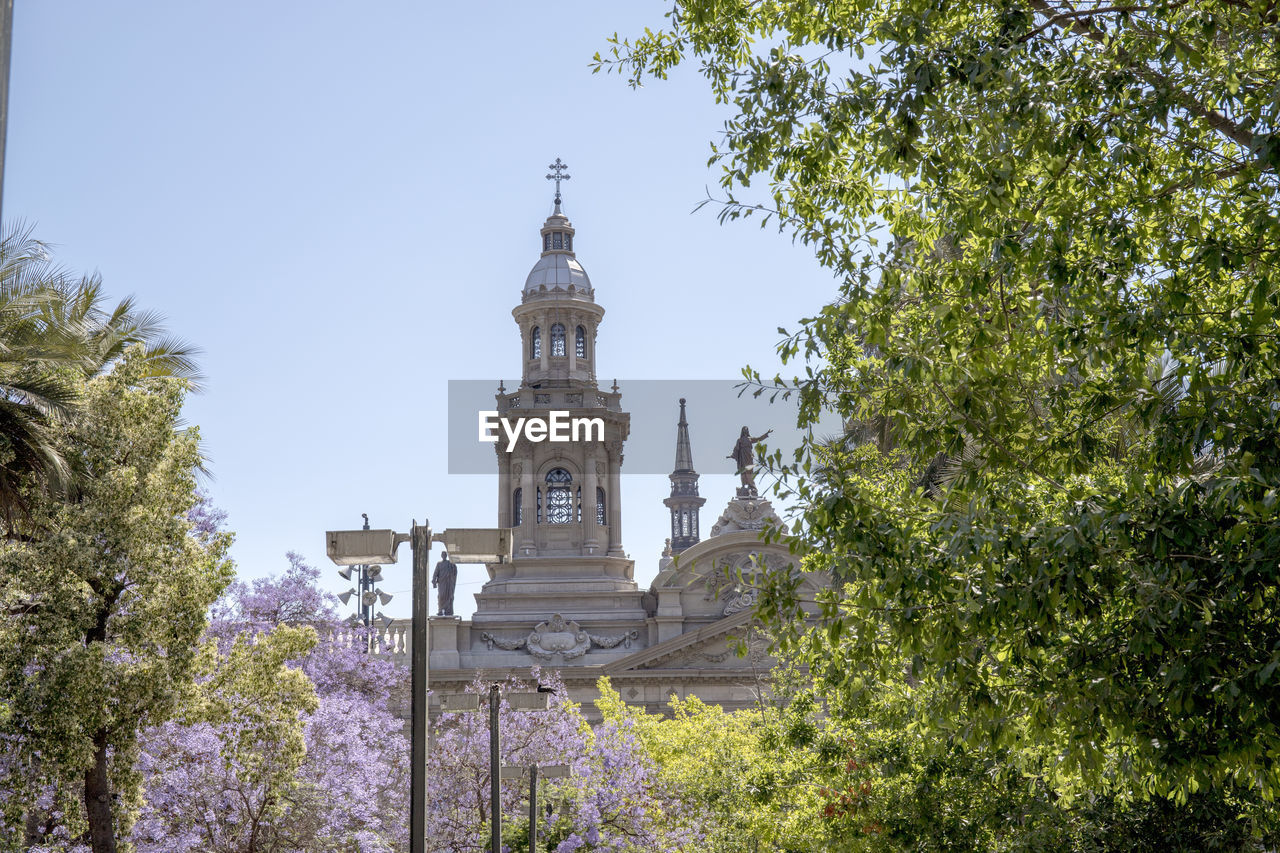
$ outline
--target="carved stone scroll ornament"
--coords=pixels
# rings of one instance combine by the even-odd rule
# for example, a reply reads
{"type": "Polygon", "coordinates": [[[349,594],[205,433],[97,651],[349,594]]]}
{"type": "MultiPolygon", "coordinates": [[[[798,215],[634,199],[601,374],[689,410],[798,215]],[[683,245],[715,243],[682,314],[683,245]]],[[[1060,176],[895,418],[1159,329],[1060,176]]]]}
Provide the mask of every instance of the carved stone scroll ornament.
{"type": "Polygon", "coordinates": [[[787,528],[775,511],[769,501],[761,498],[749,498],[737,497],[730,501],[725,510],[711,529],[711,537],[727,533],[745,530],[759,531],[768,526],[774,526],[784,532],[787,528]]]}
{"type": "Polygon", "coordinates": [[[621,644],[626,648],[630,648],[633,641],[638,638],[638,632],[635,630],[631,630],[619,635],[610,637],[603,637],[595,635],[589,635],[592,643],[596,646],[603,648],[614,648],[621,644]]]}
{"type": "Polygon", "coordinates": [[[517,640],[509,640],[500,638],[493,635],[488,632],[482,632],[481,639],[485,641],[489,651],[491,651],[496,647],[503,650],[512,651],[524,648],[527,638],[521,638],[517,640]]]}
{"type": "Polygon", "coordinates": [[[728,616],[751,608],[756,605],[758,598],[758,590],[754,588],[749,588],[732,598],[725,606],[723,610],[723,615],[728,616]]]}
{"type": "Polygon", "coordinates": [[[564,660],[573,660],[587,653],[591,647],[591,638],[576,621],[570,620],[566,621],[560,614],[555,614],[552,619],[539,623],[525,641],[526,650],[532,655],[544,660],[549,660],[557,654],[562,655],[564,660]]]}
{"type": "Polygon", "coordinates": [[[722,663],[729,657],[733,650],[728,649],[723,652],[716,654],[712,654],[702,651],[695,652],[695,657],[710,663],[722,663]]]}

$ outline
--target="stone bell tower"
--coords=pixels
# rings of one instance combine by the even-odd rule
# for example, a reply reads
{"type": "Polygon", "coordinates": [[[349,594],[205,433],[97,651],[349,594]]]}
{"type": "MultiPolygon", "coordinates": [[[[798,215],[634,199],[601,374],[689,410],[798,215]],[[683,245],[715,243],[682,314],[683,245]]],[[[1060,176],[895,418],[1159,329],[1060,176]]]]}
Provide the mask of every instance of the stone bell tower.
{"type": "Polygon", "coordinates": [[[555,205],[539,230],[538,254],[512,313],[519,331],[520,382],[514,390],[499,385],[495,408],[503,422],[503,440],[495,442],[498,526],[513,528],[513,559],[487,565],[488,578],[478,593],[472,619],[440,615],[429,620],[431,686],[440,696],[461,691],[476,678],[528,677],[531,667],[556,671],[590,718],[600,676],[608,676],[625,700],[655,712],[665,707],[671,695],[695,695],[730,709],[754,707],[769,661],[760,638],[753,639],[755,589],[724,586],[719,571],[754,571],[762,560],[782,571],[792,559],[783,545],[760,542],[759,532],[773,515],[768,502],[752,495],[733,499],[706,539],[699,534],[698,515],[703,503],[693,462],[685,400],[681,400],[670,496],[665,502],[672,519],[671,551],[681,556],[663,560],[651,588],[643,593],[634,582],[634,566],[623,550],[620,477],[630,420],[616,382],[604,390],[599,385],[598,331],[605,312],[577,255],[576,231],[560,207],[564,165],[557,159],[548,178],[556,182],[555,205]],[[513,446],[508,438],[516,422],[549,424],[560,416],[598,421],[599,431],[553,442],[545,427],[533,433],[523,428],[513,446]],[[731,653],[744,639],[752,653],[742,659],[731,653]]]}
{"type": "Polygon", "coordinates": [[[682,397],[679,401],[680,414],[677,426],[677,437],[674,467],[669,477],[671,484],[671,494],[663,501],[671,513],[671,534],[670,541],[672,554],[677,555],[700,542],[699,521],[700,509],[707,500],[699,495],[699,476],[694,469],[686,413],[686,400],[682,397]]]}
{"type": "MultiPolygon", "coordinates": [[[[603,391],[597,384],[597,331],[605,313],[575,252],[575,229],[561,209],[560,182],[568,179],[558,159],[548,177],[557,183],[554,208],[539,231],[540,256],[529,273],[512,314],[519,329],[521,382],[514,391],[501,387],[495,401],[499,415],[512,424],[519,418],[551,420],[554,416],[587,422],[583,431],[570,431],[570,440],[531,437],[527,430],[509,452],[507,441],[496,442],[498,477],[498,526],[514,528],[512,562],[489,565],[490,579],[478,594],[471,638],[501,648],[506,636],[528,632],[558,614],[579,627],[584,636],[597,631],[612,636],[643,629],[645,616],[633,577],[635,567],[623,550],[620,491],[624,444],[630,430],[630,415],[622,410],[617,385],[603,391]]],[[[526,651],[537,656],[540,651],[529,645],[526,651]]]]}

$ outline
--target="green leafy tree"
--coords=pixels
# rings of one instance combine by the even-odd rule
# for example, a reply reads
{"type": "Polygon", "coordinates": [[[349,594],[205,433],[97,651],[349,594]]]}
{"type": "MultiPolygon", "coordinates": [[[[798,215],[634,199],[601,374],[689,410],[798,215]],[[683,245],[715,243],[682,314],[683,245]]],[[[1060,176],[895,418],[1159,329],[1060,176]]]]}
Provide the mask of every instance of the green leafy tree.
{"type": "MultiPolygon", "coordinates": [[[[43,796],[66,837],[85,836],[95,853],[113,852],[139,803],[139,780],[134,768],[139,730],[167,719],[192,684],[208,608],[231,579],[227,533],[194,533],[188,515],[196,504],[195,477],[200,460],[196,430],[179,429],[185,382],[177,379],[148,381],[147,359],[130,351],[110,371],[88,382],[78,416],[57,429],[54,452],[83,474],[73,495],[56,500],[33,488],[28,494],[27,541],[7,543],[0,551],[0,598],[6,615],[0,623],[0,692],[9,708],[2,729],[9,749],[5,785],[10,826],[39,809],[36,796],[43,796]]],[[[10,835],[4,842],[13,848],[21,842],[10,835]]]]}
{"type": "MultiPolygon", "coordinates": [[[[1062,771],[1055,750],[1024,734],[1002,746],[970,743],[960,732],[962,725],[946,717],[943,686],[937,680],[902,677],[876,681],[853,695],[821,693],[826,674],[783,669],[775,680],[777,708],[763,732],[765,761],[786,751],[809,756],[806,766],[823,802],[816,821],[826,842],[820,849],[894,853],[953,850],[1022,851],[1207,851],[1254,853],[1261,849],[1250,822],[1239,817],[1246,804],[1222,790],[1199,791],[1180,804],[1165,798],[1134,799],[1088,789],[1067,797],[1055,782],[1062,771]]],[[[840,667],[836,660],[818,665],[840,667]]],[[[907,662],[898,658],[900,673],[907,662]]]]}
{"type": "Polygon", "coordinates": [[[143,343],[142,351],[134,356],[137,371],[142,377],[179,376],[194,381],[198,376],[191,346],[166,335],[156,313],[139,310],[131,298],[107,307],[99,275],[76,277],[54,263],[47,245],[33,238],[29,227],[10,225],[0,235],[0,513],[10,537],[25,535],[15,527],[15,516],[25,505],[23,490],[35,481],[59,493],[70,487],[75,476],[58,444],[58,424],[75,414],[82,400],[84,382],[120,361],[127,347],[143,343]]]}
{"type": "Polygon", "coordinates": [[[766,853],[770,851],[825,851],[833,849],[832,823],[823,819],[825,773],[828,765],[837,760],[841,741],[828,724],[804,715],[801,726],[805,735],[797,738],[777,715],[763,708],[729,712],[691,696],[686,699],[671,698],[669,716],[650,714],[625,703],[606,678],[599,682],[601,697],[596,703],[607,725],[626,725],[658,770],[655,785],[678,807],[662,817],[668,828],[698,839],[699,847],[713,853],[766,853]]]}
{"type": "MultiPolygon", "coordinates": [[[[1280,249],[1279,38],[1276,6],[1262,0],[1072,4],[1050,0],[766,2],[680,0],[662,29],[614,45],[611,63],[637,83],[694,56],[717,98],[734,109],[711,159],[723,165],[724,219],[759,215],[789,231],[840,277],[841,295],[781,344],[782,356],[810,362],[799,381],[761,383],[799,396],[801,425],[832,408],[852,427],[843,443],[808,443],[791,467],[773,457],[783,487],[804,509],[794,546],[839,582],[824,602],[824,630],[802,643],[811,659],[840,661],[823,672],[827,690],[853,697],[871,681],[888,682],[904,653],[912,677],[936,680],[935,734],[957,724],[966,743],[1005,749],[1030,739],[1056,756],[1053,784],[1068,794],[1095,786],[1126,798],[1165,794],[1182,803],[1207,790],[1238,805],[1233,815],[1264,821],[1280,785],[1280,249]],[[741,197],[756,179],[768,184],[766,198],[741,197]]],[[[776,624],[795,624],[789,578],[781,577],[764,607],[776,624]]]]}

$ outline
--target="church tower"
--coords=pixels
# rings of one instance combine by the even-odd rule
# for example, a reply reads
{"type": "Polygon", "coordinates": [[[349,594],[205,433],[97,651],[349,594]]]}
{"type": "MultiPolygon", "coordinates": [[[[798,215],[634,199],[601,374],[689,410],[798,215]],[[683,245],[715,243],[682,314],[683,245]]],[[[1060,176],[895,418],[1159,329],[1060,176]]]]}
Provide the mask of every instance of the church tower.
{"type": "Polygon", "coordinates": [[[691,448],[685,409],[686,400],[681,397],[674,468],[670,475],[671,495],[663,501],[671,513],[671,553],[676,556],[699,541],[699,512],[706,499],[699,496],[698,487],[699,476],[693,468],[691,448]]]}
{"type": "MultiPolygon", "coordinates": [[[[556,671],[590,718],[600,676],[608,676],[625,701],[658,713],[673,695],[696,696],[729,709],[755,707],[768,658],[760,641],[751,639],[755,589],[723,584],[719,571],[754,572],[761,562],[782,571],[792,559],[784,545],[760,542],[759,531],[775,516],[766,499],[735,497],[705,540],[700,537],[699,512],[704,503],[693,464],[685,400],[681,399],[670,497],[664,501],[672,518],[671,550],[683,559],[664,558],[648,591],[639,589],[622,543],[621,470],[630,424],[617,383],[600,388],[599,331],[605,312],[578,257],[575,228],[562,210],[563,163],[557,159],[548,178],[556,182],[555,206],[538,231],[538,253],[511,312],[518,330],[519,383],[512,389],[500,383],[494,406],[502,423],[502,440],[495,442],[498,526],[512,529],[512,559],[490,564],[471,619],[441,615],[429,619],[429,659],[432,687],[439,695],[460,692],[476,678],[528,677],[531,665],[556,671]],[[567,440],[554,440],[548,428],[565,417],[596,422],[599,426],[567,440]],[[753,654],[742,660],[730,652],[745,637],[753,654]]],[[[393,655],[408,656],[411,624],[404,622],[388,640],[393,655]]]]}
{"type": "Polygon", "coordinates": [[[500,388],[495,401],[500,416],[514,423],[518,418],[551,420],[554,414],[597,424],[571,436],[572,440],[532,439],[526,431],[509,452],[506,440],[495,443],[498,473],[497,526],[513,528],[513,561],[489,566],[490,579],[478,595],[473,625],[488,630],[519,624],[525,630],[557,614],[581,623],[582,629],[634,621],[628,628],[642,629],[644,618],[632,564],[623,550],[620,491],[623,448],[630,426],[630,415],[622,410],[617,384],[605,391],[597,385],[597,333],[605,311],[596,301],[593,286],[575,251],[575,229],[561,208],[560,182],[568,179],[558,158],[548,178],[557,181],[554,209],[539,231],[539,256],[528,275],[512,315],[519,330],[521,382],[515,391],[500,388]]]}

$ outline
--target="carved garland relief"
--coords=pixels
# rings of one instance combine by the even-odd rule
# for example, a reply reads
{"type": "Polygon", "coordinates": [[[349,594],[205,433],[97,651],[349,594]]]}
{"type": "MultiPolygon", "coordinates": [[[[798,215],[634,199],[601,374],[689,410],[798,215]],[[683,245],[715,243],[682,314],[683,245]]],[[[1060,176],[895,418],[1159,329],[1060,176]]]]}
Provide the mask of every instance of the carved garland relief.
{"type": "Polygon", "coordinates": [[[583,656],[594,647],[609,649],[621,645],[628,649],[638,637],[638,631],[632,630],[613,636],[600,636],[586,632],[575,620],[566,620],[559,614],[555,614],[552,618],[539,623],[527,637],[514,640],[497,637],[489,632],[482,632],[481,637],[491,652],[496,647],[503,650],[512,651],[523,649],[534,657],[548,661],[559,654],[566,662],[583,656]]]}

